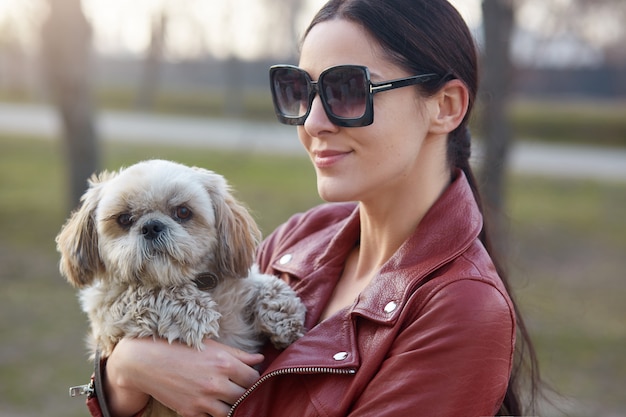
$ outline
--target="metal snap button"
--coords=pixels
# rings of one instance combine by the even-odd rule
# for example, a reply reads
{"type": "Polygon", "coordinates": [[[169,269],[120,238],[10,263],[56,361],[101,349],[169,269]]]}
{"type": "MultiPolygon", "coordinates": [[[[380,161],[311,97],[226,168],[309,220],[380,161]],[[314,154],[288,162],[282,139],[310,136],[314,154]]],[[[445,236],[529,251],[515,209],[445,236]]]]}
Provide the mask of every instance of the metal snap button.
{"type": "Polygon", "coordinates": [[[391,313],[395,311],[397,307],[397,303],[395,301],[391,301],[384,307],[384,311],[387,313],[391,313]]]}
{"type": "Polygon", "coordinates": [[[337,361],[341,361],[345,360],[348,356],[348,353],[346,352],[337,352],[333,357],[333,359],[337,361]]]}
{"type": "Polygon", "coordinates": [[[288,263],[292,260],[293,256],[290,254],[285,254],[280,258],[279,263],[280,265],[284,265],[288,263]]]}

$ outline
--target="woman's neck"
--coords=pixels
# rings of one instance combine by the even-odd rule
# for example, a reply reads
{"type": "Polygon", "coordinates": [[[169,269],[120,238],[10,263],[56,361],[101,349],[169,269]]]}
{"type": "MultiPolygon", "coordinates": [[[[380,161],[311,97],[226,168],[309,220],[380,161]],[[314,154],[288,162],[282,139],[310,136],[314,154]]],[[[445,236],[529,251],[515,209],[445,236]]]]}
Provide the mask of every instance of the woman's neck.
{"type": "Polygon", "coordinates": [[[438,176],[434,171],[425,181],[417,181],[408,189],[394,191],[394,198],[381,199],[365,202],[360,202],[360,225],[361,223],[357,276],[368,277],[374,272],[380,269],[413,233],[423,218],[450,183],[452,176],[446,167],[445,172],[441,172],[438,176]]]}
{"type": "Polygon", "coordinates": [[[379,191],[372,197],[359,202],[360,212],[360,241],[351,251],[346,259],[344,270],[341,275],[320,319],[324,320],[342,308],[352,304],[359,294],[364,290],[384,264],[390,259],[413,233],[425,215],[450,183],[451,173],[445,161],[445,151],[434,156],[432,152],[424,152],[422,160],[417,161],[415,171],[404,179],[379,191]]]}

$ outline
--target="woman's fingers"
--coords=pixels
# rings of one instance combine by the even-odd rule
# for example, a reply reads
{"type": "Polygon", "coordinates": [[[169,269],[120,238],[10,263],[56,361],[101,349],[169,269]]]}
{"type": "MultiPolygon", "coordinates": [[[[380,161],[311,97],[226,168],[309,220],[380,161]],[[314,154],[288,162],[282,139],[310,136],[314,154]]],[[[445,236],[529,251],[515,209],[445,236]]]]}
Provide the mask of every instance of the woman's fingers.
{"type": "Polygon", "coordinates": [[[229,375],[229,379],[238,386],[244,388],[244,391],[257,381],[259,377],[259,373],[252,367],[261,363],[264,359],[263,355],[256,353],[248,353],[238,349],[218,343],[212,340],[207,340],[205,343],[205,351],[215,352],[213,358],[215,361],[215,366],[220,369],[221,373],[225,375],[229,375]]]}
{"type": "MultiPolygon", "coordinates": [[[[259,354],[252,354],[224,345],[213,340],[206,340],[202,351],[177,343],[170,344],[163,340],[141,339],[128,339],[120,342],[110,360],[118,375],[117,380],[139,392],[148,394],[169,408],[173,409],[185,417],[193,417],[207,414],[216,417],[226,416],[232,404],[259,378],[259,373],[251,367],[262,362],[264,357],[259,354]]],[[[122,410],[132,409],[123,406],[122,410]]]]}

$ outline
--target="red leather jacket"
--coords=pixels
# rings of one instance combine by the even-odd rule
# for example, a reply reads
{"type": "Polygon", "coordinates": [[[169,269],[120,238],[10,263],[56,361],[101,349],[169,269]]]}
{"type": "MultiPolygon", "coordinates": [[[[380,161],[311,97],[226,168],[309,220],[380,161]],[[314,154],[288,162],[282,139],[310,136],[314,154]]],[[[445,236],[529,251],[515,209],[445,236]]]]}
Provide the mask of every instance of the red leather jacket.
{"type": "Polygon", "coordinates": [[[478,238],[482,225],[482,218],[464,175],[458,172],[454,181],[429,211],[412,235],[378,273],[352,306],[317,324],[343,267],[346,257],[359,239],[359,208],[353,204],[327,204],[292,218],[265,240],[257,259],[263,271],[285,277],[307,305],[307,334],[273,359],[258,383],[235,406],[230,414],[237,417],[370,416],[436,416],[465,417],[495,415],[505,395],[511,370],[515,339],[515,322],[512,304],[490,258],[478,238]]]}
{"type": "Polygon", "coordinates": [[[265,351],[268,366],[261,378],[233,407],[230,414],[235,417],[394,416],[434,416],[465,417],[495,415],[505,395],[511,370],[515,339],[515,322],[512,304],[490,258],[478,238],[482,225],[482,218],[464,175],[459,172],[453,182],[428,212],[413,234],[383,267],[353,305],[318,324],[319,318],[341,272],[347,255],[359,239],[359,213],[356,204],[326,204],[294,217],[275,231],[262,245],[257,259],[263,271],[281,276],[293,286],[308,308],[306,335],[282,352],[265,351]]]}

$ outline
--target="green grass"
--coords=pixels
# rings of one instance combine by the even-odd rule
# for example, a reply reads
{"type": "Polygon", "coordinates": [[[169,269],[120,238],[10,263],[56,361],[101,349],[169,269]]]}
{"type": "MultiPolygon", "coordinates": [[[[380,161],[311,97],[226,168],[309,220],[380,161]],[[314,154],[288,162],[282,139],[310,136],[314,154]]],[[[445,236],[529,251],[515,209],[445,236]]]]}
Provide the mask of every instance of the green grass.
{"type": "Polygon", "coordinates": [[[513,104],[511,111],[513,129],[517,137],[561,143],[569,143],[621,147],[626,147],[626,102],[622,101],[595,102],[591,101],[553,101],[515,100],[513,104]]]}
{"type": "MultiPolygon", "coordinates": [[[[511,267],[513,284],[535,340],[545,376],[563,395],[577,399],[569,414],[574,417],[618,415],[626,406],[622,393],[623,379],[626,374],[626,329],[623,324],[626,308],[624,304],[626,259],[626,184],[551,179],[534,177],[514,177],[507,192],[512,245],[511,267]]],[[[70,417],[87,415],[81,400],[67,397],[67,386],[86,383],[91,371],[83,341],[86,325],[73,290],[58,274],[54,238],[71,209],[65,205],[65,166],[58,142],[22,137],[0,137],[0,282],[3,286],[0,298],[0,415],[10,417],[35,416],[70,417]]],[[[157,157],[205,167],[225,175],[236,190],[236,195],[251,208],[264,232],[269,232],[294,212],[306,209],[318,203],[313,172],[306,158],[224,152],[206,149],[143,147],[117,143],[104,145],[104,164],[107,169],[117,169],[143,159],[157,157]]]]}
{"type": "Polygon", "coordinates": [[[514,250],[512,258],[512,269],[518,296],[533,334],[546,379],[566,395],[579,399],[584,406],[578,405],[570,412],[573,416],[596,415],[615,415],[626,406],[623,397],[623,379],[626,374],[626,328],[624,324],[626,309],[623,297],[626,292],[626,256],[626,220],[623,215],[626,211],[626,183],[600,183],[589,181],[553,180],[526,177],[514,179],[510,187],[509,210],[514,250]]]}

